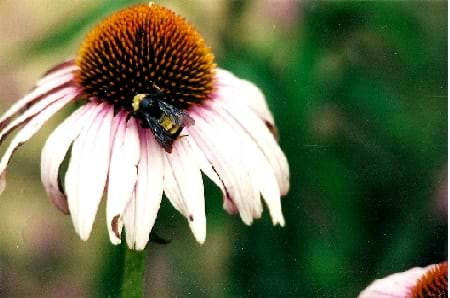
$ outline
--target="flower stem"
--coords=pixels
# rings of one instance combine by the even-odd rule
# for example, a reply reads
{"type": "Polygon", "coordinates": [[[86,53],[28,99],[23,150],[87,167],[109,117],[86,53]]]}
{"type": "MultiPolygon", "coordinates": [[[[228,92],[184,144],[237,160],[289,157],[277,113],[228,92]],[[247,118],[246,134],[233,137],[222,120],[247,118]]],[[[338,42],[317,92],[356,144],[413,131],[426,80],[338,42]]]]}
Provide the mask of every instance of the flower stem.
{"type": "Polygon", "coordinates": [[[144,283],[144,276],[145,272],[146,264],[147,251],[139,251],[129,250],[125,243],[124,247],[125,251],[124,269],[122,285],[121,290],[121,297],[139,298],[143,297],[144,283]]]}

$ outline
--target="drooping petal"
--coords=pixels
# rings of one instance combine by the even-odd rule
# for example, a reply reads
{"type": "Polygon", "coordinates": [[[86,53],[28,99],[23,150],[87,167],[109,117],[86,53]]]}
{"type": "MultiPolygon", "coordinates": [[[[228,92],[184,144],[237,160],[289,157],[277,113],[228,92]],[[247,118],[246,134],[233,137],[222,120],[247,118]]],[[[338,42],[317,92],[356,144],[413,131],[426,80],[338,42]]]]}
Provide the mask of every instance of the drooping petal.
{"type": "Polygon", "coordinates": [[[224,130],[222,126],[213,121],[208,121],[202,118],[202,112],[192,109],[191,114],[195,121],[195,125],[188,128],[188,134],[197,144],[200,149],[211,164],[224,184],[227,192],[235,204],[239,211],[242,219],[246,224],[250,225],[254,218],[260,218],[262,211],[262,206],[258,190],[254,184],[250,176],[250,172],[243,166],[243,162],[239,146],[235,142],[235,137],[231,135],[229,131],[224,130]]]}
{"type": "Polygon", "coordinates": [[[37,114],[53,103],[63,98],[67,98],[74,99],[78,94],[76,88],[70,87],[72,88],[64,88],[57,92],[53,93],[42,99],[37,103],[28,109],[22,114],[7,124],[0,132],[0,144],[8,134],[13,130],[24,123],[29,121],[37,114]]]}
{"type": "MultiPolygon", "coordinates": [[[[126,128],[126,119],[123,115],[124,111],[120,111],[118,115],[112,119],[110,134],[110,155],[111,157],[108,176],[112,175],[111,174],[111,167],[112,155],[115,150],[117,154],[117,147],[123,144],[123,139],[125,134],[126,128]]],[[[120,217],[120,214],[116,216],[111,216],[111,209],[109,212],[107,207],[107,223],[108,232],[110,240],[113,244],[120,244],[120,235],[123,227],[123,223],[120,217]]],[[[108,185],[108,193],[107,206],[109,205],[110,210],[112,204],[110,194],[113,190],[109,187],[114,187],[111,183],[109,176],[107,180],[108,185]]],[[[114,167],[112,167],[113,172],[114,171],[114,167]]],[[[124,199],[128,201],[128,198],[124,199]]]]}
{"type": "MultiPolygon", "coordinates": [[[[128,204],[125,209],[121,218],[120,218],[120,223],[115,224],[121,226],[114,227],[120,232],[124,224],[126,231],[126,240],[127,244],[130,249],[135,249],[136,241],[136,231],[139,227],[137,226],[136,219],[136,213],[140,211],[136,208],[136,190],[134,189],[130,197],[128,204]]],[[[114,244],[116,242],[111,242],[114,244]]],[[[118,216],[117,219],[119,220],[118,216]]],[[[144,247],[145,249],[145,244],[144,247]]],[[[141,250],[144,248],[140,249],[141,250]]]]}
{"type": "Polygon", "coordinates": [[[228,213],[233,214],[237,213],[238,210],[226,188],[223,181],[218,175],[216,171],[212,165],[207,159],[196,143],[193,139],[188,137],[186,138],[187,142],[186,144],[190,147],[190,151],[200,168],[203,173],[217,185],[220,189],[223,195],[223,207],[228,213]]]}
{"type": "Polygon", "coordinates": [[[368,286],[365,290],[360,293],[359,298],[385,298],[389,297],[396,298],[402,298],[409,297],[413,288],[421,277],[423,275],[432,267],[430,266],[424,268],[416,267],[401,273],[396,273],[388,276],[382,279],[378,279],[368,286]]]}
{"type": "Polygon", "coordinates": [[[182,214],[188,219],[189,225],[196,239],[200,243],[204,243],[206,236],[206,227],[205,204],[203,182],[199,166],[191,156],[189,148],[186,144],[187,141],[181,138],[174,143],[172,153],[165,153],[166,162],[165,165],[165,177],[164,190],[172,205],[182,214]]]}
{"type": "Polygon", "coordinates": [[[224,138],[235,138],[235,143],[240,145],[239,146],[242,157],[242,166],[247,168],[250,173],[250,177],[261,193],[262,196],[269,208],[272,219],[274,225],[279,224],[283,227],[285,222],[281,209],[280,190],[272,168],[263,153],[251,137],[234,119],[217,105],[207,112],[203,113],[204,117],[209,117],[210,121],[214,121],[221,125],[224,132],[228,131],[228,135],[224,135],[224,138]]]}
{"type": "Polygon", "coordinates": [[[259,118],[251,111],[240,106],[235,102],[231,102],[228,98],[224,97],[210,103],[213,109],[222,111],[235,119],[240,125],[252,138],[266,157],[272,168],[277,179],[280,190],[282,195],[286,195],[289,190],[289,167],[287,159],[271,132],[269,130],[259,118]]]}
{"type": "Polygon", "coordinates": [[[120,231],[122,224],[122,215],[132,196],[137,179],[138,164],[140,155],[140,147],[138,131],[138,127],[135,118],[130,118],[127,122],[125,113],[119,113],[112,121],[120,121],[117,131],[113,140],[112,150],[109,170],[108,183],[107,209],[106,213],[107,217],[107,222],[110,240],[114,244],[120,244],[120,231]]]}
{"type": "Polygon", "coordinates": [[[70,59],[58,65],[47,71],[45,75],[36,83],[36,86],[39,86],[44,85],[54,80],[62,77],[68,74],[73,74],[73,76],[75,72],[79,70],[79,68],[75,63],[74,59],[70,59]]]}
{"type": "Polygon", "coordinates": [[[2,157],[0,161],[0,192],[1,194],[6,186],[6,171],[7,165],[12,155],[17,148],[32,137],[42,126],[48,119],[61,109],[68,103],[72,100],[73,96],[68,95],[51,104],[30,120],[18,133],[13,139],[2,157]]]}
{"type": "Polygon", "coordinates": [[[32,105],[41,100],[57,92],[61,88],[73,81],[74,77],[74,73],[68,73],[45,83],[39,86],[34,89],[24,97],[13,104],[0,118],[0,128],[5,127],[13,117],[29,108],[32,105]]]}
{"type": "Polygon", "coordinates": [[[45,72],[42,76],[42,79],[50,74],[67,67],[69,67],[76,64],[74,63],[76,63],[74,58],[69,58],[59,64],[57,64],[52,67],[45,72]]]}
{"type": "Polygon", "coordinates": [[[222,69],[217,69],[216,73],[218,90],[218,96],[223,98],[222,91],[229,92],[231,96],[225,96],[241,105],[245,104],[263,120],[269,125],[273,127],[275,126],[273,116],[269,109],[264,96],[260,89],[250,82],[239,78],[230,72],[222,69]]]}
{"type": "Polygon", "coordinates": [[[101,104],[97,107],[102,110],[96,117],[90,126],[84,126],[80,134],[72,145],[71,158],[65,178],[65,187],[69,208],[75,229],[82,240],[87,240],[91,232],[96,213],[101,199],[106,182],[110,158],[110,133],[113,114],[113,110],[111,106],[107,104],[101,104]]]}
{"type": "Polygon", "coordinates": [[[134,248],[138,250],[144,249],[149,239],[149,235],[155,222],[162,198],[164,177],[164,158],[162,150],[160,146],[156,141],[152,133],[147,129],[139,129],[141,148],[141,153],[138,168],[138,176],[134,194],[123,216],[126,232],[127,243],[130,248],[134,248]]]}
{"type": "Polygon", "coordinates": [[[67,202],[67,198],[60,188],[59,177],[59,170],[68,150],[75,138],[77,138],[84,126],[89,126],[95,116],[99,111],[96,103],[88,103],[77,110],[52,132],[44,145],[41,156],[41,180],[48,195],[51,200],[58,209],[67,214],[69,213],[67,202]]]}

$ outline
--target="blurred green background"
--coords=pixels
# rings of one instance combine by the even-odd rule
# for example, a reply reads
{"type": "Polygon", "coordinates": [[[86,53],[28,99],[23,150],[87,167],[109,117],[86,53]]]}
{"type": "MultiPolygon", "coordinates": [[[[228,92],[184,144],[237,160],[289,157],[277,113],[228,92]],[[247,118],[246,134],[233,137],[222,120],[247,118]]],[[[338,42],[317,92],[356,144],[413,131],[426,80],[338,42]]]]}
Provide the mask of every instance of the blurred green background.
{"type": "MultiPolygon", "coordinates": [[[[200,30],[214,50],[218,65],[256,83],[265,93],[278,125],[281,145],[290,163],[292,189],[282,202],[287,224],[282,228],[272,226],[266,209],[262,218],[248,228],[235,216],[229,216],[222,209],[221,194],[211,183],[207,183],[207,241],[202,247],[196,243],[184,219],[165,201],[159,214],[155,229],[159,235],[172,240],[169,245],[150,244],[146,282],[147,297],[354,297],[374,279],[410,268],[447,260],[447,1],[408,2],[342,2],[256,1],[157,1],[189,19],[200,30]]],[[[91,239],[85,243],[80,241],[73,230],[70,218],[57,211],[48,200],[40,183],[39,172],[40,150],[46,137],[67,114],[70,109],[53,118],[38,135],[17,152],[10,164],[7,189],[0,199],[0,297],[118,297],[124,249],[109,244],[103,205],[95,223],[91,239]]],[[[86,1],[2,0],[0,5],[0,107],[2,111],[33,86],[40,75],[53,65],[75,54],[84,35],[95,23],[112,12],[137,1],[86,1]]]]}

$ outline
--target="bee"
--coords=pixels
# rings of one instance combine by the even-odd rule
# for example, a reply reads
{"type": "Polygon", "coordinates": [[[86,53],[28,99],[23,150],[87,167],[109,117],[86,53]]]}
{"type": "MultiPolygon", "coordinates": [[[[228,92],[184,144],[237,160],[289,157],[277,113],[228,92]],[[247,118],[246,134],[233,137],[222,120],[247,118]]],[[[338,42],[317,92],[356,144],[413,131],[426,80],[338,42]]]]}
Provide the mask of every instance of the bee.
{"type": "Polygon", "coordinates": [[[164,101],[164,96],[160,89],[155,85],[153,85],[154,92],[149,94],[136,94],[133,99],[132,104],[133,112],[131,114],[140,120],[141,127],[151,129],[158,143],[169,153],[172,151],[172,143],[179,137],[181,132],[184,127],[194,124],[194,120],[189,115],[186,111],[178,108],[171,104],[164,101]]]}

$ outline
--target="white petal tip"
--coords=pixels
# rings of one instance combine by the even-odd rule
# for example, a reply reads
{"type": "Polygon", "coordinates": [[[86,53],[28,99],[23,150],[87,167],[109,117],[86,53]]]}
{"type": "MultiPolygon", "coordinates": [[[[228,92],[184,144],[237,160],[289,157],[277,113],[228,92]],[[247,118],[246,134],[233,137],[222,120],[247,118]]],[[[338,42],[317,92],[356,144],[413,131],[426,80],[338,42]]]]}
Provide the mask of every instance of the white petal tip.
{"type": "MultiPolygon", "coordinates": [[[[284,227],[285,225],[285,221],[283,217],[281,217],[278,222],[278,224],[281,226],[279,227],[284,227]]],[[[276,226],[276,223],[275,224],[276,226]]]]}
{"type": "Polygon", "coordinates": [[[114,235],[110,235],[110,241],[113,245],[117,245],[121,244],[121,239],[118,238],[114,235]]]}
{"type": "Polygon", "coordinates": [[[206,234],[205,236],[199,237],[195,237],[196,241],[201,245],[203,245],[206,239],[206,234]]]}
{"type": "Polygon", "coordinates": [[[203,244],[205,242],[206,238],[206,231],[198,230],[194,230],[192,227],[191,229],[192,231],[196,240],[199,244],[203,244]]]}
{"type": "Polygon", "coordinates": [[[80,233],[79,235],[81,240],[85,242],[86,241],[89,239],[90,235],[90,233],[80,233]]]}
{"type": "Polygon", "coordinates": [[[3,171],[0,175],[0,194],[2,194],[6,187],[6,171],[3,171]]]}
{"type": "Polygon", "coordinates": [[[282,196],[286,196],[288,193],[290,189],[289,180],[288,176],[284,182],[284,185],[280,186],[280,195],[282,196]]]}
{"type": "Polygon", "coordinates": [[[196,236],[194,235],[197,242],[201,245],[203,245],[206,239],[206,232],[205,234],[198,236],[196,236]]]}
{"type": "Polygon", "coordinates": [[[115,245],[117,245],[121,243],[121,239],[120,237],[122,228],[122,224],[120,220],[120,215],[115,215],[111,221],[110,228],[108,231],[109,233],[110,242],[115,245]]]}
{"type": "MultiPolygon", "coordinates": [[[[130,242],[129,244],[132,244],[134,250],[144,250],[147,245],[147,244],[150,239],[150,234],[143,234],[141,235],[135,235],[131,238],[133,238],[130,242]]],[[[127,237],[131,237],[131,235],[127,233],[127,237]]]]}
{"type": "MultiPolygon", "coordinates": [[[[138,251],[141,251],[145,249],[146,245],[146,242],[144,245],[140,244],[142,245],[138,245],[136,242],[134,249],[138,251]]],[[[131,246],[130,249],[133,249],[131,246]]]]}
{"type": "Polygon", "coordinates": [[[280,211],[276,216],[272,216],[272,222],[274,226],[280,225],[278,226],[284,227],[285,225],[285,220],[283,215],[280,211]]]}
{"type": "Polygon", "coordinates": [[[241,213],[241,218],[245,225],[250,226],[253,222],[253,218],[249,217],[250,218],[244,217],[243,217],[241,213]]]}
{"type": "Polygon", "coordinates": [[[67,197],[63,194],[62,196],[58,196],[53,192],[49,191],[46,189],[48,197],[49,197],[51,203],[60,211],[64,214],[66,215],[70,215],[70,212],[67,201],[67,197]]]}
{"type": "MultiPolygon", "coordinates": [[[[81,240],[83,241],[87,241],[89,238],[91,234],[92,230],[92,224],[88,225],[84,224],[85,225],[82,224],[78,225],[78,229],[76,226],[76,230],[79,235],[81,240]]],[[[82,222],[83,222],[83,220],[79,221],[82,222]]]]}
{"type": "MultiPolygon", "coordinates": [[[[145,249],[150,239],[149,233],[144,235],[136,235],[136,237],[134,241],[133,242],[133,248],[136,250],[140,251],[145,249]]],[[[127,238],[129,235],[130,234],[127,234],[127,238]]]]}
{"type": "Polygon", "coordinates": [[[205,241],[206,237],[206,220],[200,220],[194,221],[193,217],[191,217],[187,220],[189,221],[189,225],[194,236],[197,242],[201,243],[202,245],[205,241]]]}

